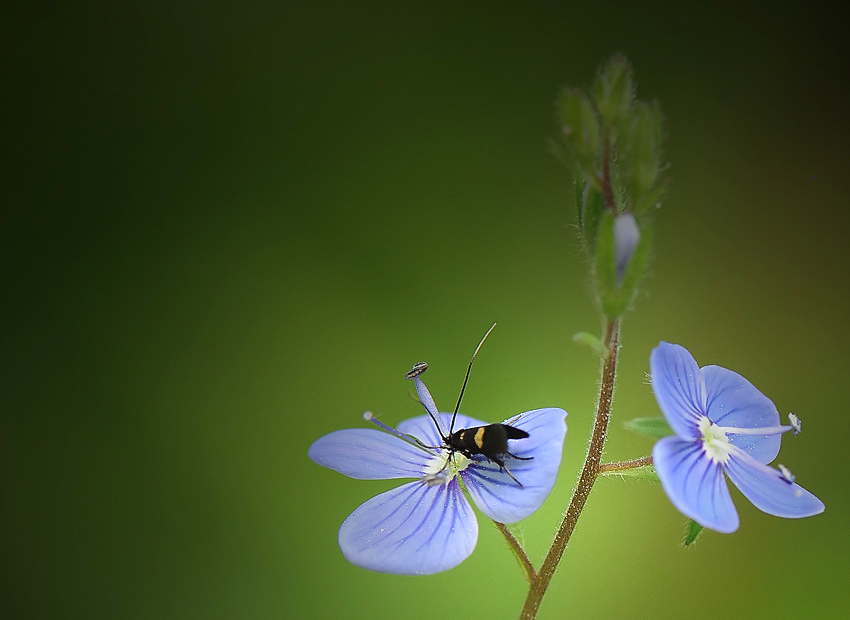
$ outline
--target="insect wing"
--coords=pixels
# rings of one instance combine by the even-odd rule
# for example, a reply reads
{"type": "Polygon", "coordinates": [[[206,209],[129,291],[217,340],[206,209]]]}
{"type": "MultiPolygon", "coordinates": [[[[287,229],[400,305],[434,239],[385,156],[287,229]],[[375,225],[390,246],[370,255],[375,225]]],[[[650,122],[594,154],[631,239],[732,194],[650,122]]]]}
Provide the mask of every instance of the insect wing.
{"type": "Polygon", "coordinates": [[[523,439],[529,437],[529,433],[524,430],[505,424],[500,424],[505,433],[507,439],[523,439]]]}

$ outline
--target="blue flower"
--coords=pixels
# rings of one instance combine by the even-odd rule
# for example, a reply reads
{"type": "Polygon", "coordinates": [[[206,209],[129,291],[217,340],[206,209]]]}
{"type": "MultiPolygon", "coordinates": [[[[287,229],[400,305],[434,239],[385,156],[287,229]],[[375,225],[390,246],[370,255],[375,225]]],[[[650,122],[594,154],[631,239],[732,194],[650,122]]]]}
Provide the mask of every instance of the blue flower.
{"type": "Polygon", "coordinates": [[[665,491],[676,508],[703,526],[724,533],[731,533],[739,527],[739,519],[724,478],[724,472],[750,502],[766,513],[785,518],[801,518],[821,513],[825,506],[818,498],[794,482],[794,477],[786,467],[780,465],[778,470],[768,466],[776,457],[779,451],[782,433],[792,430],[799,433],[800,419],[790,413],[791,426],[782,426],[774,403],[736,372],[717,366],[699,367],[690,353],[680,346],[663,342],[652,351],[650,361],[652,386],[661,409],[675,434],[657,441],[653,451],[654,464],[665,491]]]}
{"type": "MultiPolygon", "coordinates": [[[[472,508],[461,487],[461,481],[479,510],[491,519],[504,523],[514,523],[527,517],[537,510],[553,488],[559,468],[566,429],[564,409],[546,408],[524,412],[503,422],[528,433],[528,438],[511,440],[509,450],[517,459],[505,456],[506,471],[482,455],[465,456],[461,453],[447,450],[443,442],[445,430],[438,431],[432,418],[439,419],[444,429],[449,427],[453,415],[438,412],[424,383],[416,376],[416,386],[422,402],[429,414],[402,421],[396,430],[384,425],[367,412],[364,416],[387,432],[370,429],[351,429],[336,431],[317,440],[309,449],[309,457],[317,463],[356,479],[385,479],[410,478],[414,480],[369,499],[348,516],[339,529],[339,545],[345,557],[355,565],[375,571],[398,574],[431,574],[455,567],[472,553],[477,541],[478,523],[472,508]]],[[[484,426],[485,422],[457,414],[454,430],[484,426]]]]}

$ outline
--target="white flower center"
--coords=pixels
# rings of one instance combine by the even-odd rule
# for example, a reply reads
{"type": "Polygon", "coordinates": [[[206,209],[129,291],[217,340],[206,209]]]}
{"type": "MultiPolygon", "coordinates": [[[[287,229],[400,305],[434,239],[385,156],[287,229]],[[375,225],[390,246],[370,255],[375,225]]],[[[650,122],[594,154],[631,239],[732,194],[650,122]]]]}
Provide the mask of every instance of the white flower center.
{"type": "Polygon", "coordinates": [[[428,462],[423,473],[423,481],[431,486],[442,484],[447,484],[461,471],[465,469],[470,464],[471,460],[465,456],[457,452],[450,452],[446,450],[441,450],[440,454],[436,455],[428,462]]]}
{"type": "Polygon", "coordinates": [[[713,461],[724,465],[728,460],[731,452],[732,446],[725,431],[710,421],[707,416],[702,416],[699,421],[698,426],[703,444],[703,449],[707,456],[713,461]]]}

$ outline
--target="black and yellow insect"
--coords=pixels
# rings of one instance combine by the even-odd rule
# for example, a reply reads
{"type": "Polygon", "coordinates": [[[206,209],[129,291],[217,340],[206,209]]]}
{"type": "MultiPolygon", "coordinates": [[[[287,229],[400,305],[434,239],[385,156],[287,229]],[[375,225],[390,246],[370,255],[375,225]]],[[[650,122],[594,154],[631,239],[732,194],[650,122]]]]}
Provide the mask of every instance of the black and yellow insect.
{"type": "Polygon", "coordinates": [[[523,439],[530,436],[526,431],[501,423],[496,423],[483,426],[467,428],[452,433],[443,439],[448,449],[462,454],[468,458],[476,454],[481,454],[504,469],[504,456],[509,456],[522,460],[528,460],[533,457],[524,458],[516,456],[508,451],[508,439],[523,439]]]}
{"type": "MultiPolygon", "coordinates": [[[[534,457],[519,457],[509,451],[508,440],[529,438],[529,433],[521,429],[502,423],[498,423],[462,429],[457,431],[452,430],[475,356],[486,338],[495,326],[495,323],[484,336],[475,351],[469,364],[458,401],[453,413],[450,427],[448,433],[444,434],[441,425],[435,416],[436,409],[428,392],[426,397],[432,406],[422,402],[434,422],[445,448],[448,452],[447,465],[454,453],[459,453],[468,458],[480,454],[495,463],[519,485],[523,486],[513,475],[505,464],[505,457],[511,457],[520,460],[530,460],[534,457]]],[[[414,380],[429,368],[426,362],[417,362],[405,376],[409,380],[414,380]]]]}

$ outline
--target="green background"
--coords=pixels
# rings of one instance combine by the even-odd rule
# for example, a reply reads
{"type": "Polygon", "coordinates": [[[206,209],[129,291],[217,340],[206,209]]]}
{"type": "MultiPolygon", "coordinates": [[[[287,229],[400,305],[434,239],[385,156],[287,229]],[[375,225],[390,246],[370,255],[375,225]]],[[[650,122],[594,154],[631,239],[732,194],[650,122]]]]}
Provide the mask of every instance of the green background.
{"type": "Polygon", "coordinates": [[[694,549],[680,548],[683,521],[657,484],[599,480],[542,608],[541,617],[843,617],[850,611],[847,442],[848,256],[847,46],[843,20],[814,4],[710,7],[644,3],[339,3],[294,7],[280,3],[101,3],[37,9],[5,19],[4,198],[0,223],[4,301],[0,480],[3,488],[2,607],[13,618],[509,618],[517,616],[525,594],[520,570],[494,527],[482,519],[478,548],[458,569],[418,578],[375,574],[347,564],[336,545],[337,527],[355,506],[396,483],[353,481],[309,462],[306,448],[317,438],[337,428],[365,426],[360,414],[369,408],[391,425],[420,412],[402,375],[418,359],[430,362],[429,386],[442,409],[453,406],[472,349],[492,322],[500,323],[478,357],[463,404],[465,413],[493,422],[534,407],[560,406],[570,411],[562,472],[551,498],[521,528],[530,555],[538,564],[570,496],[588,439],[598,380],[598,362],[570,339],[575,332],[600,330],[584,259],[576,242],[567,174],[548,150],[556,95],[562,85],[588,86],[598,65],[620,50],[633,60],[640,98],[659,99],[666,117],[672,187],[657,218],[655,261],[646,287],[626,320],[608,458],[625,459],[649,454],[652,442],[622,429],[627,418],[659,414],[646,377],[649,351],[660,339],[684,344],[702,364],[717,363],[743,373],[785,412],[801,416],[805,433],[785,440],[779,457],[827,506],[822,516],[796,521],[765,516],[733,492],[743,522],[735,535],[704,534],[694,549]]]}

